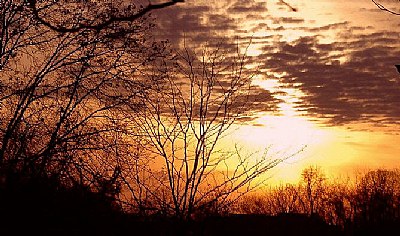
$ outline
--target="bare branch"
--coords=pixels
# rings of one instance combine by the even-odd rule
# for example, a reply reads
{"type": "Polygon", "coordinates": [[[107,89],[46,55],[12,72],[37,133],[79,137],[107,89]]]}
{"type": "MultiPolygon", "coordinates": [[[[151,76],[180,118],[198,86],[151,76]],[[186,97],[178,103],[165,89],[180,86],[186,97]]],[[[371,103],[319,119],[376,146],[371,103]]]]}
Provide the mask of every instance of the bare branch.
{"type": "Polygon", "coordinates": [[[371,0],[379,9],[390,13],[396,15],[400,15],[400,12],[396,12],[392,10],[389,9],[383,5],[379,3],[375,0],[371,0]]]}
{"type": "Polygon", "coordinates": [[[279,0],[279,2],[288,7],[291,11],[296,12],[297,12],[297,9],[295,8],[291,5],[285,1],[283,0],[279,0]]]}
{"type": "Polygon", "coordinates": [[[71,27],[67,27],[60,25],[55,25],[50,22],[44,18],[40,14],[40,10],[37,6],[37,0],[28,0],[30,6],[32,10],[32,12],[35,17],[40,23],[57,32],[64,33],[75,33],[85,29],[99,31],[106,28],[114,23],[121,22],[132,22],[137,20],[143,17],[147,14],[153,11],[169,7],[181,2],[184,2],[184,0],[176,0],[155,4],[150,3],[146,6],[140,9],[136,12],[124,16],[112,15],[105,19],[101,22],[92,24],[88,23],[79,23],[78,25],[71,27]]]}

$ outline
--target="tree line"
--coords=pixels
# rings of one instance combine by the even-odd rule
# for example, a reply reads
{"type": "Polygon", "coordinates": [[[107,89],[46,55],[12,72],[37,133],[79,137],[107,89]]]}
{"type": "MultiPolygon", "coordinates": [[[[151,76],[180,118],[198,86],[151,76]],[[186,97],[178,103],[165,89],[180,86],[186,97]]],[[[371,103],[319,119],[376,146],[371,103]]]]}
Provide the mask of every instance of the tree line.
{"type": "Polygon", "coordinates": [[[245,197],[237,206],[237,211],[241,213],[250,214],[254,214],[269,215],[273,216],[285,214],[295,214],[306,215],[321,219],[330,225],[334,225],[338,227],[349,235],[371,235],[386,232],[399,232],[398,225],[400,221],[400,170],[395,170],[377,169],[358,175],[353,179],[342,179],[330,180],[326,178],[322,170],[318,167],[311,166],[303,170],[299,184],[286,184],[271,188],[260,194],[245,197]]]}

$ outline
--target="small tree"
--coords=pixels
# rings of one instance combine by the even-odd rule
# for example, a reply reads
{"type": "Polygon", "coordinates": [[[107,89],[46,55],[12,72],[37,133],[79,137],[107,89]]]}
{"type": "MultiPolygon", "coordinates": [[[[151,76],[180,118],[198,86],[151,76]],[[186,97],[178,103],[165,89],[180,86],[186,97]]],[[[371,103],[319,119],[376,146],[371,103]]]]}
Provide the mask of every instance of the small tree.
{"type": "Polygon", "coordinates": [[[303,203],[305,208],[309,215],[316,214],[320,209],[322,207],[324,191],[324,185],[325,177],[323,173],[321,172],[320,168],[311,166],[303,170],[302,175],[302,180],[304,184],[304,190],[305,198],[303,203]]]}

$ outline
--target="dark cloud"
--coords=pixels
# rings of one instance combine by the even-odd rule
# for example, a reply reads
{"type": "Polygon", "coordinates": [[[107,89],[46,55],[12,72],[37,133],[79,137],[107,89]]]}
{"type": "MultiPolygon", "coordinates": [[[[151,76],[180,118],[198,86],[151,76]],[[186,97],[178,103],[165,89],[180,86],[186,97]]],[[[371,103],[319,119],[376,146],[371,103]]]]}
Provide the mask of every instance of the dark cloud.
{"type": "Polygon", "coordinates": [[[269,54],[265,66],[273,71],[285,75],[279,79],[286,84],[301,84],[298,88],[306,94],[296,107],[307,112],[310,116],[324,118],[332,125],[345,124],[353,122],[360,122],[377,123],[381,125],[399,123],[400,119],[400,89],[399,76],[396,71],[394,65],[400,61],[400,50],[395,46],[396,40],[400,37],[400,33],[390,32],[383,32],[379,33],[353,35],[352,41],[327,44],[320,43],[316,37],[303,37],[291,43],[283,42],[278,45],[278,52],[269,54]]]}
{"type": "Polygon", "coordinates": [[[214,38],[223,37],[218,35],[218,32],[223,30],[235,28],[232,18],[222,15],[212,14],[212,9],[208,6],[186,6],[184,7],[174,7],[166,9],[161,12],[156,12],[156,20],[157,26],[154,34],[159,37],[169,39],[174,45],[178,45],[184,39],[196,42],[204,42],[209,41],[210,37],[214,38]]]}
{"type": "Polygon", "coordinates": [[[268,24],[263,22],[261,22],[259,23],[250,30],[253,32],[263,30],[270,30],[270,28],[268,24]]]}
{"type": "Polygon", "coordinates": [[[331,30],[342,29],[340,28],[348,26],[349,22],[347,21],[343,22],[341,22],[329,24],[321,27],[311,27],[306,29],[307,31],[312,32],[320,32],[324,30],[331,30]]]}
{"type": "Polygon", "coordinates": [[[234,13],[232,14],[243,13],[259,13],[266,12],[267,10],[267,6],[266,1],[264,2],[255,2],[254,0],[252,1],[237,1],[227,9],[228,13],[234,13]]]}
{"type": "MultiPolygon", "coordinates": [[[[237,111],[241,113],[240,118],[242,122],[254,120],[256,118],[258,118],[258,112],[270,112],[275,114],[279,114],[278,105],[282,100],[275,98],[273,93],[258,86],[252,86],[247,90],[242,90],[243,93],[233,96],[233,103],[230,105],[234,105],[229,109],[232,111],[237,111]]],[[[216,106],[211,105],[208,109],[209,114],[214,114],[220,109],[216,106]]]]}
{"type": "Polygon", "coordinates": [[[263,21],[267,16],[267,6],[266,2],[262,2],[251,0],[249,1],[225,1],[223,6],[218,7],[219,4],[198,3],[192,4],[188,2],[154,13],[156,17],[157,31],[156,36],[167,38],[175,44],[178,44],[185,36],[185,38],[197,43],[212,41],[223,41],[230,40],[234,41],[234,38],[228,39],[233,31],[235,36],[248,33],[250,29],[243,27],[244,21],[263,21]]]}
{"type": "Polygon", "coordinates": [[[304,23],[304,19],[300,18],[288,17],[282,17],[278,18],[275,18],[273,22],[275,24],[283,24],[281,23],[288,24],[295,24],[304,23]]]}
{"type": "MultiPolygon", "coordinates": [[[[366,122],[381,125],[396,124],[400,123],[400,78],[394,65],[400,63],[399,32],[384,31],[373,26],[348,21],[334,22],[324,25],[320,25],[319,21],[305,20],[299,15],[294,14],[290,17],[274,17],[268,14],[266,2],[230,0],[225,2],[222,10],[216,8],[215,4],[203,5],[184,4],[179,7],[168,8],[157,16],[159,34],[169,39],[177,45],[183,38],[199,44],[213,42],[222,42],[221,47],[233,47],[237,44],[243,46],[250,42],[263,51],[261,55],[250,57],[247,62],[259,65],[259,69],[266,70],[279,75],[278,79],[287,86],[297,88],[305,94],[297,104],[297,109],[316,119],[323,119],[327,124],[334,125],[366,122]],[[291,31],[304,32],[304,36],[292,42],[284,41],[286,33],[291,31]],[[253,32],[269,32],[260,36],[254,36],[253,32]],[[332,38],[332,34],[336,41],[320,39],[332,38]],[[244,21],[253,23],[245,26],[244,21]]],[[[272,93],[261,88],[257,87],[251,97],[256,102],[253,111],[274,111],[274,106],[281,101],[276,98],[279,91],[272,93]]]]}
{"type": "Polygon", "coordinates": [[[248,109],[250,108],[252,113],[259,112],[273,112],[277,113],[279,112],[277,104],[284,101],[281,100],[276,98],[274,93],[273,93],[258,86],[252,86],[250,89],[248,94],[243,96],[244,97],[242,98],[247,100],[247,104],[248,109]]]}

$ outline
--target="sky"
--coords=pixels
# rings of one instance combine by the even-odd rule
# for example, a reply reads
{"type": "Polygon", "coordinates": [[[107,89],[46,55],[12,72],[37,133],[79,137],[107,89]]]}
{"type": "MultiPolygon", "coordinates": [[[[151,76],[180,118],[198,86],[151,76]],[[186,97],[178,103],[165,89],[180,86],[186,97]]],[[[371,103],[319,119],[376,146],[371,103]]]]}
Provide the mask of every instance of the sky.
{"type": "MultiPolygon", "coordinates": [[[[183,44],[198,46],[218,42],[227,47],[237,44],[248,55],[250,67],[257,68],[258,72],[253,81],[255,90],[254,95],[257,106],[252,107],[252,119],[235,125],[229,131],[227,139],[220,141],[223,146],[239,145],[250,152],[268,149],[271,156],[284,157],[301,150],[299,154],[289,158],[269,172],[270,181],[275,183],[296,182],[303,168],[312,165],[319,165],[328,177],[345,177],[360,171],[377,168],[400,168],[400,76],[394,65],[400,63],[400,17],[381,11],[369,0],[322,0],[318,1],[302,0],[288,0],[289,6],[278,0],[248,0],[186,0],[185,2],[154,13],[157,25],[156,36],[169,40],[177,48],[183,44]]],[[[400,12],[400,3],[395,0],[380,1],[392,10],[400,12]]]]}

